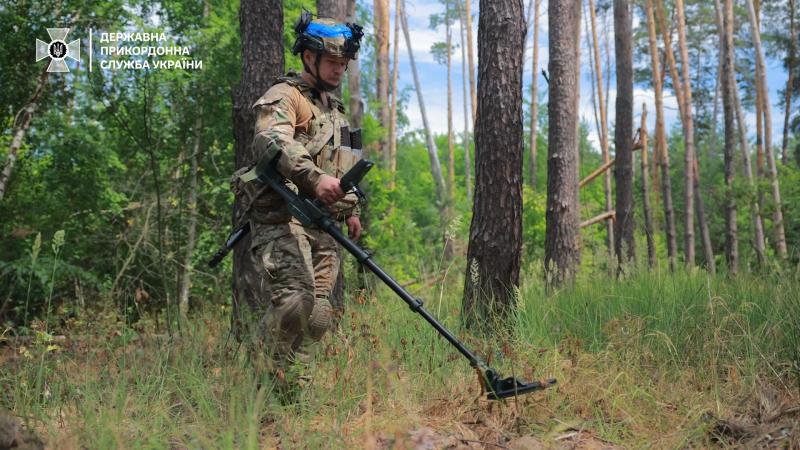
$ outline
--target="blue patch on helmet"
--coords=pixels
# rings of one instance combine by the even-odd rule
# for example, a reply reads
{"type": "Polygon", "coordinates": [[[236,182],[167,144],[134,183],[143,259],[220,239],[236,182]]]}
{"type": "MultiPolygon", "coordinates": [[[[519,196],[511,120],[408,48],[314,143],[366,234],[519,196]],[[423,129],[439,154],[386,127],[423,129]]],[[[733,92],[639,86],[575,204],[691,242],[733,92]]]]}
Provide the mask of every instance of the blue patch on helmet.
{"type": "Polygon", "coordinates": [[[308,25],[305,31],[306,34],[321,38],[331,38],[342,37],[349,39],[353,36],[350,28],[343,24],[329,25],[313,22],[308,25]]]}

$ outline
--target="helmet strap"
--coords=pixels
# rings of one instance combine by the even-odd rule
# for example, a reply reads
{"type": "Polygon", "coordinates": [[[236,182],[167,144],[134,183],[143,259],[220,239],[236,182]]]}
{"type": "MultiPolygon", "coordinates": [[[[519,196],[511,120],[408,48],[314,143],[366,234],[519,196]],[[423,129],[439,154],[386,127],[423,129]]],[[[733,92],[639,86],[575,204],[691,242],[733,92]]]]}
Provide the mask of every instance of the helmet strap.
{"type": "Polygon", "coordinates": [[[314,64],[315,72],[312,72],[306,63],[304,57],[303,60],[304,69],[313,77],[314,81],[314,86],[317,90],[327,92],[334,91],[337,87],[328,83],[321,79],[319,75],[320,71],[320,65],[322,56],[322,52],[315,52],[316,55],[314,64]]]}

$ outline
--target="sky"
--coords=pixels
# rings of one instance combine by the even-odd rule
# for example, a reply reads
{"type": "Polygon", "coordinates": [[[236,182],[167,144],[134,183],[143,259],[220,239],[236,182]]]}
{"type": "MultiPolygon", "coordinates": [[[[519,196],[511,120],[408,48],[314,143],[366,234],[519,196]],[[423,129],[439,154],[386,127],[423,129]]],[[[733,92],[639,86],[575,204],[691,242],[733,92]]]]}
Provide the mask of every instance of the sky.
{"type": "MultiPolygon", "coordinates": [[[[436,30],[429,29],[430,15],[443,12],[445,7],[437,0],[406,0],[406,6],[413,52],[419,75],[428,119],[434,133],[447,133],[447,75],[446,66],[436,63],[430,50],[434,42],[444,42],[446,38],[444,26],[436,30]]],[[[767,59],[767,73],[772,109],[773,145],[779,146],[782,138],[784,114],[783,108],[778,107],[780,99],[777,91],[785,86],[787,75],[778,61],[767,59]]],[[[589,68],[589,56],[586,47],[585,26],[581,23],[582,37],[580,111],[581,118],[590,125],[590,140],[599,152],[599,138],[595,129],[589,68]]],[[[410,102],[406,111],[412,129],[422,129],[422,118],[413,87],[413,78],[407,50],[401,31],[399,54],[400,59],[398,89],[411,88],[410,102]]],[[[453,101],[453,119],[457,134],[462,132],[464,125],[462,85],[462,57],[460,47],[452,57],[453,101]]],[[[634,89],[634,126],[638,128],[643,103],[648,104],[648,130],[655,130],[654,92],[650,87],[636,85],[634,89]]],[[[539,54],[538,69],[547,68],[548,59],[546,2],[542,1],[539,24],[539,54]]],[[[679,119],[676,99],[671,90],[664,90],[666,130],[670,130],[679,119]]],[[[532,64],[532,38],[529,30],[524,65],[524,94],[529,101],[532,64]]],[[[610,85],[608,118],[610,127],[614,120],[615,82],[613,76],[610,85]]],[[[477,73],[477,12],[478,2],[473,0],[474,28],[473,36],[476,68],[477,73]]],[[[755,113],[745,111],[748,133],[755,135],[755,113]]],[[[546,82],[539,73],[537,79],[540,95],[547,90],[546,82]]],[[[459,42],[458,23],[453,31],[454,44],[459,42]]],[[[394,2],[391,1],[392,37],[393,41],[394,2]]],[[[610,50],[613,54],[613,38],[610,50]]],[[[543,103],[547,97],[540,97],[543,103]]],[[[722,123],[720,104],[720,123],[722,123]]]]}

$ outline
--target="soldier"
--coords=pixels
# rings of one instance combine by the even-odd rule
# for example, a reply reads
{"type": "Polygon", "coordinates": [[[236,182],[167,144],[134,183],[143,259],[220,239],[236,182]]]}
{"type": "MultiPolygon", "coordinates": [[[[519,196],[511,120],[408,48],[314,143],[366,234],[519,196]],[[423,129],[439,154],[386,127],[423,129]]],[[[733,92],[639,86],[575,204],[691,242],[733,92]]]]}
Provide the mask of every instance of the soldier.
{"type": "MultiPolygon", "coordinates": [[[[292,52],[301,56],[304,70],[299,74],[292,72],[281,78],[253,105],[256,118],[253,146],[256,157],[277,158],[277,171],[285,177],[290,188],[301,194],[321,200],[337,220],[346,223],[351,239],[357,240],[361,233],[357,196],[342,192],[338,179],[361,158],[359,153],[349,148],[351,135],[345,118],[343,102],[330,93],[339,86],[350,59],[355,59],[363,34],[360,25],[313,18],[305,11],[295,25],[296,40],[292,52]]],[[[263,310],[258,312],[255,340],[257,357],[263,357],[271,373],[286,387],[294,381],[286,372],[289,367],[306,364],[313,356],[313,344],[319,341],[331,326],[333,311],[329,300],[339,269],[339,254],[335,240],[317,227],[304,227],[290,215],[284,200],[270,188],[242,182],[237,177],[248,168],[242,168],[234,177],[234,191],[245,196],[252,233],[251,255],[261,270],[261,287],[267,298],[262,299],[263,310]]]]}

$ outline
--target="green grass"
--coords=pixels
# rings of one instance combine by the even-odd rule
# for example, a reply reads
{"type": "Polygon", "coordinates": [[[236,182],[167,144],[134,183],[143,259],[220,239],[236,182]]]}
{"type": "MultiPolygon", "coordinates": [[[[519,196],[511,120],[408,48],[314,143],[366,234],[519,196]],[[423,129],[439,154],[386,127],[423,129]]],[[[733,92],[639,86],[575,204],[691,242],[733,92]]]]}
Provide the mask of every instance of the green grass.
{"type": "Polygon", "coordinates": [[[287,448],[350,448],[376,446],[405,448],[415,446],[410,433],[426,426],[463,444],[475,441],[499,443],[530,433],[551,446],[570,442],[569,433],[580,431],[581,439],[628,447],[712,446],[704,413],[732,417],[762,384],[789,398],[797,393],[800,316],[800,284],[795,277],[752,275],[707,277],[704,272],[640,272],[622,281],[586,276],[573,287],[545,296],[536,266],[524,272],[515,336],[491,339],[468,335],[459,327],[461,273],[450,269],[442,288],[412,288],[412,293],[426,299],[426,307],[505,375],[532,378],[557,377],[558,387],[493,405],[481,398],[476,376],[461,356],[388,290],[381,287],[360,303],[351,299],[339,332],[327,336],[311,369],[315,381],[296,405],[284,406],[275,400],[268,382],[256,378],[243,350],[227,339],[228,311],[215,308],[197,313],[183,336],[172,340],[144,329],[134,330],[112,314],[100,314],[59,332],[70,337],[66,342],[52,340],[45,332],[34,342],[0,347],[0,407],[23,419],[55,448],[269,448],[279,444],[287,448]]]}

